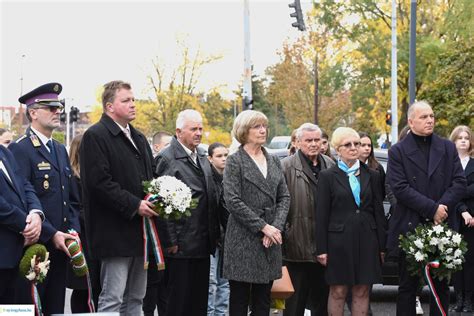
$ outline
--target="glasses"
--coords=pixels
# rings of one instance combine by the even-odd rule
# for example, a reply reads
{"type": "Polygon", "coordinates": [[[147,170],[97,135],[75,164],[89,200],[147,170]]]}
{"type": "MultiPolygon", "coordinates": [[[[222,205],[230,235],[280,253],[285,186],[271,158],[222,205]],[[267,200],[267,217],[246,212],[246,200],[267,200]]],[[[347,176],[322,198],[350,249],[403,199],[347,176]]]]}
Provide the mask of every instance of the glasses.
{"type": "Polygon", "coordinates": [[[64,108],[63,106],[36,106],[32,109],[44,109],[48,110],[53,113],[56,113],[59,109],[59,112],[62,112],[64,108]]]}
{"type": "Polygon", "coordinates": [[[346,147],[344,148],[349,149],[353,147],[358,148],[360,147],[361,143],[362,142],[348,142],[339,146],[340,147],[346,147]]]}

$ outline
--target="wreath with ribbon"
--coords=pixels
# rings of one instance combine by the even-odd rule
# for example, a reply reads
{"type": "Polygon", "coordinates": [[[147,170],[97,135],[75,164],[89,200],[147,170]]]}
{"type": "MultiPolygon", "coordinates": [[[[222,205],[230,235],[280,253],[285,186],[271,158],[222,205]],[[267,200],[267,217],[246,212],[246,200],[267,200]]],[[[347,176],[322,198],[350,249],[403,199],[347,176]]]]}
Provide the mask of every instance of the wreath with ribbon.
{"type": "Polygon", "coordinates": [[[49,258],[49,253],[44,245],[39,244],[35,244],[28,247],[25,252],[20,262],[19,268],[19,272],[21,276],[25,278],[30,282],[31,286],[31,294],[33,302],[35,306],[35,312],[37,316],[41,316],[42,312],[40,298],[37,289],[36,284],[43,282],[46,277],[49,270],[50,261],[49,258]]]}

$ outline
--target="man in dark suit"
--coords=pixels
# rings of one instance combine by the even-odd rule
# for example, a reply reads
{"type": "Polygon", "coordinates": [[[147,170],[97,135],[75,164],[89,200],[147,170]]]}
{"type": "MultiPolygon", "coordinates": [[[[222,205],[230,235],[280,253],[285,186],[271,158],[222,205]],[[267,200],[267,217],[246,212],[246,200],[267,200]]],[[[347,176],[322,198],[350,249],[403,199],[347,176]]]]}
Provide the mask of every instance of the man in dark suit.
{"type": "MultiPolygon", "coordinates": [[[[22,174],[33,186],[41,203],[47,220],[43,225],[40,241],[45,243],[50,255],[50,269],[44,282],[38,286],[44,314],[64,313],[66,269],[68,262],[67,248],[64,243],[66,239],[75,237],[66,233],[71,228],[80,233],[78,214],[78,196],[76,190],[71,182],[71,168],[67,152],[64,146],[52,138],[52,133],[60,124],[59,115],[64,106],[58,101],[58,96],[62,89],[60,83],[47,83],[20,97],[19,101],[27,106],[26,116],[31,123],[25,134],[14,143],[10,144],[9,148],[15,157],[22,174]]],[[[31,303],[31,295],[24,289],[29,287],[27,280],[19,279],[17,298],[20,303],[31,303]]]]}
{"type": "MultiPolygon", "coordinates": [[[[460,218],[455,211],[455,207],[462,197],[466,188],[466,182],[457,152],[453,143],[440,137],[433,133],[435,122],[433,111],[428,103],[421,101],[411,105],[408,111],[408,122],[411,132],[403,140],[392,147],[389,151],[388,172],[388,181],[397,200],[397,204],[390,221],[387,248],[392,249],[398,246],[398,240],[399,236],[413,230],[420,224],[430,222],[436,225],[446,221],[451,229],[458,230],[460,218]]],[[[419,278],[411,276],[407,270],[406,255],[402,252],[399,259],[399,286],[397,304],[397,315],[409,316],[415,314],[415,299],[419,278]]],[[[446,281],[440,282],[435,280],[435,286],[440,298],[444,310],[448,311],[449,301],[449,288],[446,281]]],[[[430,303],[430,315],[439,315],[435,303],[432,299],[430,303]]]]}
{"type": "Polygon", "coordinates": [[[218,229],[217,217],[215,213],[216,201],[211,168],[205,153],[198,146],[201,141],[203,128],[201,115],[196,110],[184,110],[178,114],[176,125],[176,135],[171,141],[170,145],[160,152],[156,172],[158,176],[168,175],[178,178],[191,188],[194,199],[198,199],[198,206],[191,211],[192,216],[175,221],[171,220],[166,221],[166,233],[167,237],[163,242],[166,252],[166,260],[168,272],[168,287],[169,295],[166,315],[172,316],[191,315],[207,315],[207,309],[210,265],[210,255],[215,252],[218,229]]]}
{"type": "Polygon", "coordinates": [[[103,113],[100,121],[89,128],[84,134],[80,151],[80,173],[82,178],[86,233],[88,238],[92,257],[101,261],[101,284],[102,290],[99,297],[98,312],[118,312],[122,315],[140,315],[142,311],[142,301],[145,295],[147,274],[144,268],[144,244],[143,233],[144,217],[151,218],[157,214],[152,209],[153,205],[144,199],[143,181],[151,180],[153,176],[151,149],[144,135],[135,129],[130,123],[136,116],[134,97],[130,84],[122,81],[113,81],[104,85],[104,91],[102,95],[103,113]]]}
{"type": "Polygon", "coordinates": [[[14,281],[18,273],[18,265],[23,251],[23,247],[35,243],[39,238],[41,231],[42,220],[45,216],[41,210],[41,205],[31,185],[18,170],[18,166],[10,152],[0,145],[0,186],[2,189],[0,192],[0,304],[10,304],[15,303],[14,298],[14,281]]]}

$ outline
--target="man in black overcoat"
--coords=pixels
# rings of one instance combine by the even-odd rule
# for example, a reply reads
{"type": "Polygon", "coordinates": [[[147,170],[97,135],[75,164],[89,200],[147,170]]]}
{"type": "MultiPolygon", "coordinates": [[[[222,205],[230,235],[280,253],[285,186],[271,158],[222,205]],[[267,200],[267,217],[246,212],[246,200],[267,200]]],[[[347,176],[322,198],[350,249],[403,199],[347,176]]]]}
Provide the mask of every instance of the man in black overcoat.
{"type": "MultiPolygon", "coordinates": [[[[460,216],[455,211],[455,207],[462,197],[466,189],[466,181],[455,146],[452,142],[441,138],[433,133],[435,122],[433,110],[428,103],[421,101],[411,105],[408,111],[408,122],[411,132],[400,142],[396,144],[389,150],[388,171],[388,182],[397,200],[397,204],[389,223],[388,249],[393,249],[398,246],[399,236],[413,230],[420,224],[428,223],[439,224],[447,221],[450,228],[455,230],[459,228],[460,216]]],[[[411,276],[407,270],[407,264],[405,254],[401,251],[399,261],[399,284],[397,304],[397,315],[404,316],[415,315],[415,299],[419,278],[411,276]]],[[[449,304],[449,288],[447,282],[435,281],[435,286],[443,307],[447,312],[449,304]]],[[[430,315],[440,315],[436,307],[436,303],[432,300],[430,304],[430,315]]]]}
{"type": "Polygon", "coordinates": [[[89,128],[84,134],[80,151],[80,165],[83,188],[83,201],[85,213],[85,224],[92,257],[101,261],[101,284],[102,290],[99,297],[98,312],[118,312],[122,315],[140,315],[142,311],[142,300],[145,295],[147,274],[144,268],[144,244],[142,228],[144,216],[150,218],[157,214],[152,210],[153,205],[144,199],[143,181],[151,180],[153,175],[151,150],[146,138],[129,123],[136,118],[136,112],[133,93],[129,84],[121,81],[112,81],[105,85],[102,97],[103,113],[100,121],[89,128]]]}

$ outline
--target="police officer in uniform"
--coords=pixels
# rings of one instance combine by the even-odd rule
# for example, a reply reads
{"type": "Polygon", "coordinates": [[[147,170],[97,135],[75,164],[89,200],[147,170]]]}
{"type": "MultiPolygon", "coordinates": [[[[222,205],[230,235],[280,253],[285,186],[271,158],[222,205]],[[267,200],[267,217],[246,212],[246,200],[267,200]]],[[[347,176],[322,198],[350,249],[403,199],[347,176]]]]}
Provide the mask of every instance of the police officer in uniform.
{"type": "MultiPolygon", "coordinates": [[[[50,269],[46,279],[38,288],[40,295],[42,307],[45,315],[54,314],[60,314],[64,312],[66,271],[68,261],[67,248],[64,240],[75,237],[66,233],[70,228],[80,232],[78,216],[78,197],[77,192],[71,181],[72,172],[67,152],[63,145],[52,139],[53,130],[60,125],[59,115],[64,106],[58,101],[58,96],[62,89],[60,83],[47,83],[20,97],[19,101],[27,106],[26,116],[31,123],[25,134],[9,147],[24,175],[34,187],[43,208],[44,214],[47,220],[43,224],[39,242],[45,244],[50,254],[50,269]]],[[[19,279],[17,288],[16,299],[18,303],[31,303],[31,297],[26,280],[19,279]]]]}

